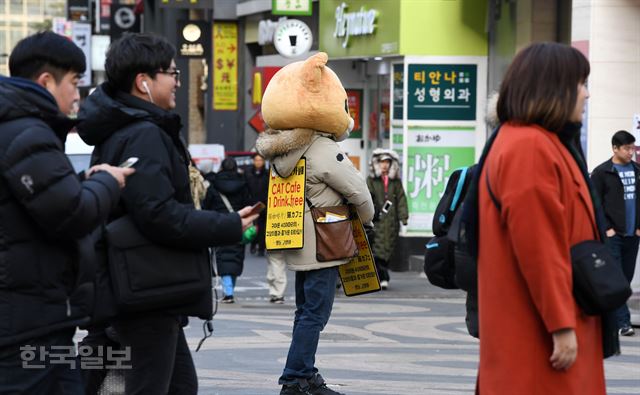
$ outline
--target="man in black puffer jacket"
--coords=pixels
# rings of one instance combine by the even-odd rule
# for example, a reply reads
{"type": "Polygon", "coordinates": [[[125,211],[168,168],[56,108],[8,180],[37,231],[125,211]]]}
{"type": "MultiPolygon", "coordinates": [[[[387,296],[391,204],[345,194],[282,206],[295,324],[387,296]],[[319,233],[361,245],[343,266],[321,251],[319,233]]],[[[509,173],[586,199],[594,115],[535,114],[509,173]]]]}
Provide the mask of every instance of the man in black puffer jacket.
{"type": "MultiPolygon", "coordinates": [[[[236,211],[247,205],[251,205],[255,202],[252,198],[245,178],[238,170],[237,162],[231,156],[222,160],[220,171],[216,174],[211,173],[205,177],[211,183],[203,203],[203,208],[224,213],[236,211]]],[[[242,274],[245,255],[245,246],[242,242],[231,245],[218,247],[215,251],[217,274],[220,278],[224,294],[222,303],[235,303],[234,290],[237,277],[242,274]]]]}
{"type": "Polygon", "coordinates": [[[48,32],[27,37],[18,43],[8,60],[12,78],[0,77],[0,379],[0,394],[59,394],[64,381],[69,394],[81,393],[80,377],[73,358],[73,336],[76,326],[88,322],[93,304],[93,246],[90,239],[90,233],[102,223],[118,200],[126,176],[134,171],[101,165],[89,169],[90,178],[82,181],[63,152],[66,135],[75,122],[66,116],[79,98],[77,85],[80,75],[85,69],[85,58],[80,49],[64,37],[48,32]],[[67,353],[67,363],[50,363],[55,354],[67,353]],[[69,347],[63,351],[52,347],[69,347]]]}
{"type": "MultiPolygon", "coordinates": [[[[78,127],[79,134],[89,145],[95,145],[93,162],[120,163],[131,157],[138,157],[135,176],[131,178],[123,192],[119,215],[127,214],[142,234],[153,243],[165,248],[203,250],[210,246],[232,244],[241,240],[242,233],[258,215],[248,215],[250,207],[228,214],[195,209],[189,182],[189,155],[180,135],[181,124],[179,115],[171,112],[175,107],[175,93],[180,84],[180,73],[175,64],[175,48],[164,38],[146,34],[128,34],[111,44],[106,57],[107,82],[99,87],[81,106],[80,117],[85,120],[78,127]]],[[[198,301],[173,300],[173,305],[132,314],[122,314],[112,323],[123,346],[130,347],[132,368],[125,371],[125,389],[127,394],[197,394],[197,379],[195,369],[182,328],[184,315],[210,318],[212,313],[211,282],[198,301]]],[[[131,284],[148,283],[154,279],[135,277],[137,273],[131,273],[131,284]]],[[[176,261],[173,270],[177,277],[182,271],[181,262],[176,261]]]]}

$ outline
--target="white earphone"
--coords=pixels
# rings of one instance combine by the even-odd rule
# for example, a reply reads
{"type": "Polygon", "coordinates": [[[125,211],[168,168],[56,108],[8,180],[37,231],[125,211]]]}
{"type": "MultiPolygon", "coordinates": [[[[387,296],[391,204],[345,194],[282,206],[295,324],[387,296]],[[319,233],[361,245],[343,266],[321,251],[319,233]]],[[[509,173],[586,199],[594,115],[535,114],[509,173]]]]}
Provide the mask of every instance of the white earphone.
{"type": "Polygon", "coordinates": [[[147,94],[148,95],[151,102],[152,103],[154,103],[152,96],[150,92],[150,90],[146,81],[147,80],[143,80],[142,83],[142,85],[147,94]]]}

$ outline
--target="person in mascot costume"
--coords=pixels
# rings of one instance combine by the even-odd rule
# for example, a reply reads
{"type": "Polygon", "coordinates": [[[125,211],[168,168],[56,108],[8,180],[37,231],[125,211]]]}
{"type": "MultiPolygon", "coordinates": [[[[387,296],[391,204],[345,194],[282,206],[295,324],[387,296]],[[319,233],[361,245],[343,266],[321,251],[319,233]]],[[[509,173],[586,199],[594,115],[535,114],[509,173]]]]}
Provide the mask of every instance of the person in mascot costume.
{"type": "MultiPolygon", "coordinates": [[[[265,90],[262,105],[263,117],[269,128],[257,139],[256,149],[271,162],[273,170],[282,178],[289,177],[303,155],[306,160],[306,198],[314,207],[326,207],[339,205],[347,201],[355,206],[364,225],[370,224],[374,214],[374,208],[365,180],[336,143],[345,139],[355,124],[348,112],[346,92],[336,74],[327,65],[328,54],[320,52],[307,59],[287,65],[276,73],[265,90]]],[[[329,388],[315,366],[315,357],[320,333],[327,323],[332,309],[338,275],[338,266],[347,263],[349,259],[321,262],[316,259],[316,235],[310,209],[306,203],[304,219],[304,248],[296,250],[271,251],[285,261],[289,269],[296,271],[296,308],[292,339],[285,367],[279,382],[283,386],[280,395],[334,395],[339,393],[329,388]]]]}

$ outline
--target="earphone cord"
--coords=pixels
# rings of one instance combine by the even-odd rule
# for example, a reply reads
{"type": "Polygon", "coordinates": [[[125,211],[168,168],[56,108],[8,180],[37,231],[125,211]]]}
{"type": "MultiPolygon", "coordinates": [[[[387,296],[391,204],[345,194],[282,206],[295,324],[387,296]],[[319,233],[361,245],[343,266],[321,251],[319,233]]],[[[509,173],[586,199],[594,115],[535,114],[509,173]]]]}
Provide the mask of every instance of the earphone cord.
{"type": "Polygon", "coordinates": [[[206,339],[212,336],[214,330],[213,323],[213,319],[216,314],[218,310],[218,299],[217,288],[219,284],[219,277],[216,271],[215,253],[215,249],[209,249],[211,266],[211,275],[215,277],[215,283],[213,286],[213,309],[211,319],[207,320],[203,322],[203,338],[201,338],[195,351],[198,352],[206,339]]]}

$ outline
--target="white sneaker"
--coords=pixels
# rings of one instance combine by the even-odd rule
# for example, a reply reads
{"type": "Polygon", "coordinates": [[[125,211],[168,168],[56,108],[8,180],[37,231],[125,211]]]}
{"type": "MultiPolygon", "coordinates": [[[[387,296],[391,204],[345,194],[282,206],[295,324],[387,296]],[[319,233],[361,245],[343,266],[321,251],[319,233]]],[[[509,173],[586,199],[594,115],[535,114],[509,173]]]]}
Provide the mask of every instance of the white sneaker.
{"type": "Polygon", "coordinates": [[[380,282],[380,286],[382,290],[386,290],[388,287],[388,281],[384,280],[380,282]]]}

